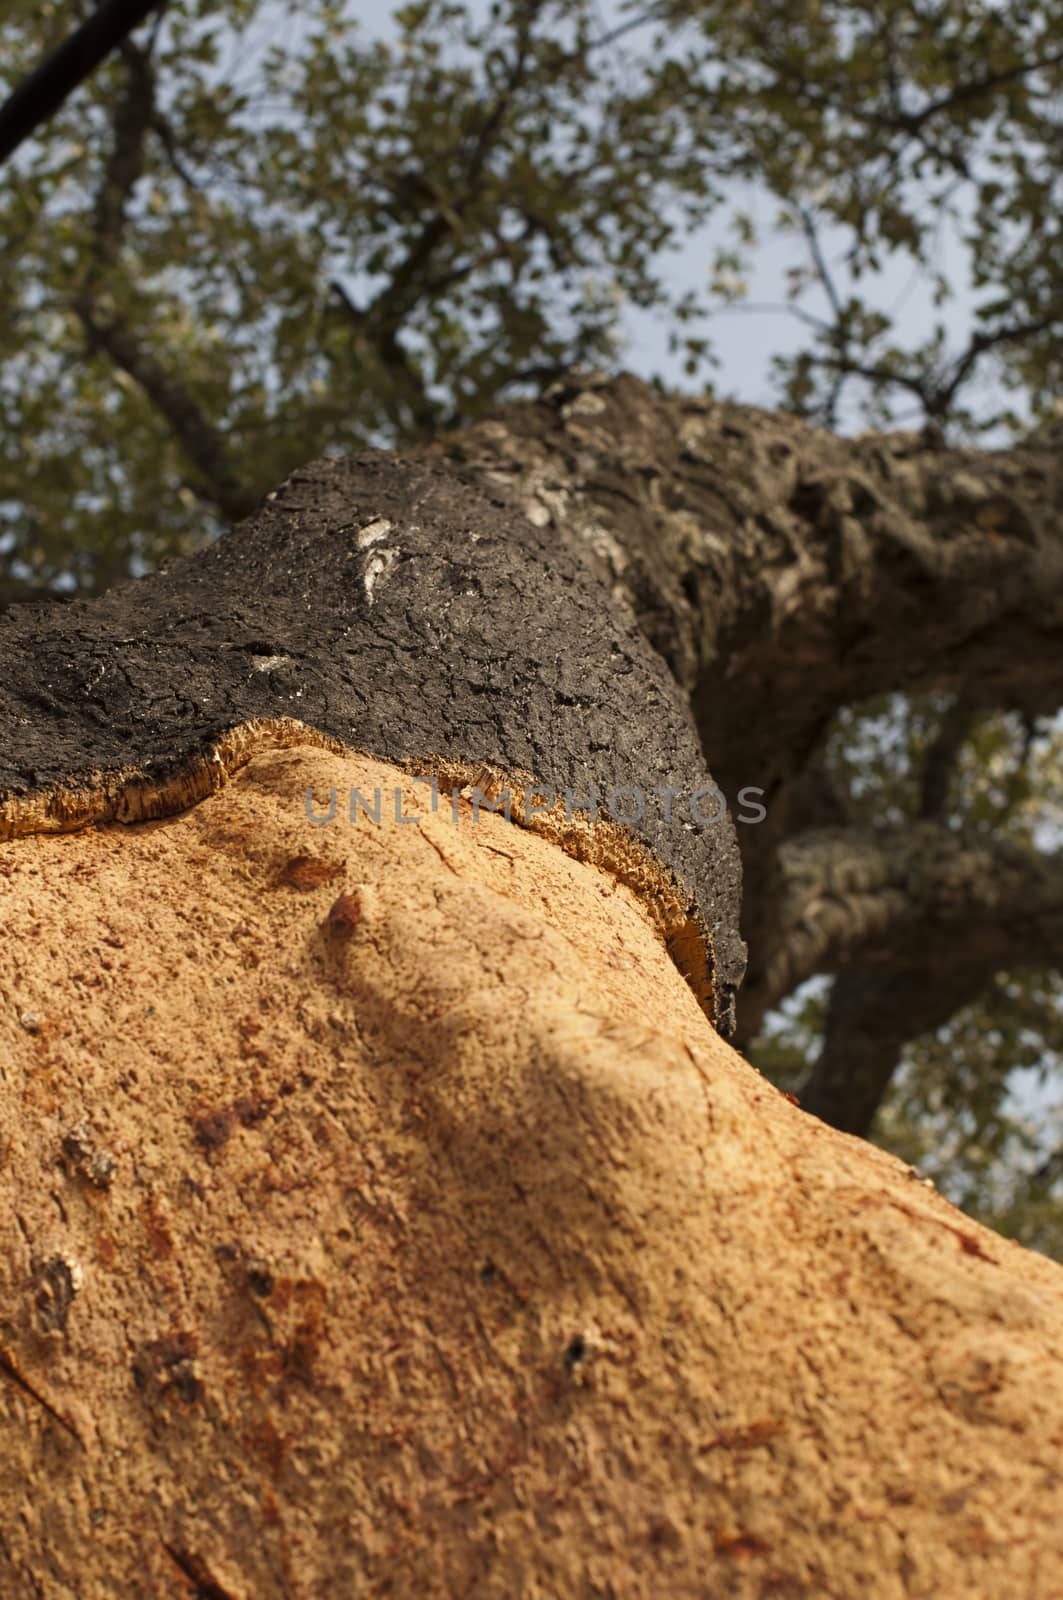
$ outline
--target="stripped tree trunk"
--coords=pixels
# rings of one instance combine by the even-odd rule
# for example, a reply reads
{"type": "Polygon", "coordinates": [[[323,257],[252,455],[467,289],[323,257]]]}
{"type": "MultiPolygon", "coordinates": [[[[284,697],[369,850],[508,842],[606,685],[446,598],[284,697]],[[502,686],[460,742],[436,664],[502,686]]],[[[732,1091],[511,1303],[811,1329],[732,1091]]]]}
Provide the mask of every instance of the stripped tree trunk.
{"type": "MultiPolygon", "coordinates": [[[[755,1009],[826,951],[856,973],[903,937],[914,982],[923,966],[922,926],[966,878],[925,821],[938,875],[890,868],[921,841],[897,838],[883,860],[855,829],[802,829],[798,775],[834,696],[881,687],[901,665],[890,623],[906,617],[910,682],[947,683],[962,656],[965,690],[1045,706],[1059,686],[1059,531],[1023,497],[1057,483],[1043,457],[951,461],[925,447],[830,441],[799,424],[580,379],[529,407],[407,459],[378,454],[308,466],[214,548],[91,604],[15,609],[0,621],[0,1128],[1,1134],[0,1593],[17,1597],[207,1596],[243,1600],[370,1596],[1054,1596],[1063,1586],[1063,1485],[1051,1465],[1063,1420],[1063,1273],[964,1219],[900,1163],[789,1105],[728,1044],[740,980],[738,791],[757,787],[768,815],[743,835],[753,902],[755,1009]],[[1017,616],[1040,631],[1017,663],[1005,647],[1017,616]],[[963,526],[939,509],[947,484],[975,508],[963,526]],[[834,882],[829,918],[817,920],[815,886],[834,882]]],[[[1038,914],[1050,937],[1054,880],[1045,868],[1038,914]]],[[[970,970],[990,956],[983,936],[964,930],[970,970]]]]}

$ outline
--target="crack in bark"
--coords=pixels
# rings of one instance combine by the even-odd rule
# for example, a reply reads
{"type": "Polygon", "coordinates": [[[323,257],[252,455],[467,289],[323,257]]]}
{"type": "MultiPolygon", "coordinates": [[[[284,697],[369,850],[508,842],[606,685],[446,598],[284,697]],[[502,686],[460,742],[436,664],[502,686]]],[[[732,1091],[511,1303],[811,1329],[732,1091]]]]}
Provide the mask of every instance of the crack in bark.
{"type": "Polygon", "coordinates": [[[194,1600],[236,1600],[234,1594],[219,1583],[211,1574],[204,1561],[194,1553],[162,1540],[163,1548],[176,1567],[193,1586],[194,1600]]]}
{"type": "Polygon", "coordinates": [[[84,1449],[84,1443],[74,1425],[49,1401],[33,1385],[22,1373],[8,1351],[0,1348],[0,1370],[14,1385],[37,1405],[84,1449]]]}

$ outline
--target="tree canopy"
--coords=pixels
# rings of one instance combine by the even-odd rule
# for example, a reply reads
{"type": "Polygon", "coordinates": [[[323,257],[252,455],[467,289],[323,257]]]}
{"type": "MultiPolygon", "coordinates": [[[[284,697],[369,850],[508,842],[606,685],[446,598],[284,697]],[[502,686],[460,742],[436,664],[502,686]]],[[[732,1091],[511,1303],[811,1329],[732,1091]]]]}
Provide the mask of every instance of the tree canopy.
{"type": "MultiPolygon", "coordinates": [[[[781,227],[794,245],[781,303],[808,333],[803,349],[777,363],[779,405],[825,427],[907,424],[914,450],[1055,435],[1062,349],[1063,7],[1055,0],[1020,9],[962,0],[779,4],[676,0],[602,10],[590,0],[497,0],[487,8],[429,0],[401,8],[382,38],[368,37],[346,4],[171,0],[12,159],[0,188],[0,604],[57,592],[89,596],[197,546],[249,511],[284,474],[320,453],[441,441],[557,381],[575,365],[616,370],[623,362],[622,313],[633,305],[660,316],[693,389],[727,395],[728,374],[713,367],[713,314],[756,314],[746,286],[765,233],[781,227]],[[937,305],[935,325],[913,342],[881,288],[884,269],[914,273],[937,305]],[[677,285],[669,252],[711,223],[702,288],[677,285]],[[758,223],[742,199],[751,183],[767,198],[758,223]]],[[[770,850],[746,838],[751,911],[750,1055],[828,1119],[874,1133],[921,1165],[974,1211],[1045,1249],[1063,1249],[1055,1137],[1016,1095],[1016,1071],[1046,1078],[1061,1037],[1058,926],[1047,873],[1063,803],[1063,748],[1043,697],[966,686],[964,659],[936,685],[914,688],[903,672],[869,699],[839,678],[794,762],[770,850]],[[905,895],[932,931],[957,885],[989,885],[978,906],[1000,935],[974,959],[941,960],[931,983],[894,945],[865,965],[843,938],[822,950],[817,982],[757,983],[756,919],[804,918],[831,888],[823,841],[834,828],[870,890],[905,895]],[[1032,893],[1018,866],[1045,873],[1042,921],[998,913],[1007,850],[1020,900],[1032,893]],[[857,1107],[852,1062],[873,1045],[857,1107]]],[[[0,75],[11,88],[84,14],[79,3],[13,6],[0,24],[0,75]]]]}

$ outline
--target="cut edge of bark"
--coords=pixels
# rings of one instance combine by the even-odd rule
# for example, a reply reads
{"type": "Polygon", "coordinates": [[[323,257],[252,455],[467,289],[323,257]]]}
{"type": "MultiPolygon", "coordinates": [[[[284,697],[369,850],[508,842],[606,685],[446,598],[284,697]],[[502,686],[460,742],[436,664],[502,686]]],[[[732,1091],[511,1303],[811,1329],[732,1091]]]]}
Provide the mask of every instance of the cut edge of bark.
{"type": "MultiPolygon", "coordinates": [[[[177,816],[222,789],[231,777],[257,755],[273,749],[310,745],[339,754],[369,754],[293,718],[262,718],[239,723],[156,774],[134,765],[105,772],[88,772],[68,785],[48,787],[0,801],[0,843],[42,834],[60,834],[108,823],[132,824],[177,816]]],[[[624,825],[608,820],[591,821],[570,814],[561,801],[529,815],[527,797],[540,792],[531,774],[505,771],[488,765],[428,757],[407,760],[396,764],[413,776],[427,776],[459,790],[479,789],[486,802],[498,803],[507,788],[511,794],[509,820],[547,837],[573,859],[603,870],[634,893],[710,1021],[716,1024],[713,944],[709,928],[673,874],[624,825]]]]}
{"type": "Polygon", "coordinates": [[[718,1021],[715,999],[715,964],[711,932],[690,896],[685,893],[673,874],[623,825],[610,820],[591,821],[574,815],[560,800],[529,815],[528,796],[541,793],[541,787],[530,773],[503,770],[484,763],[465,763],[439,757],[409,759],[399,764],[414,776],[433,777],[459,790],[479,789],[486,802],[499,802],[506,789],[510,795],[510,820],[549,839],[572,858],[601,869],[632,891],[649,915],[670,956],[714,1026],[718,1021]]]}
{"type": "Polygon", "coordinates": [[[0,803],[0,842],[31,835],[64,833],[99,824],[144,822],[178,815],[223,787],[231,775],[264,750],[310,744],[343,754],[347,748],[339,741],[293,718],[249,719],[206,741],[201,748],[183,754],[161,772],[153,773],[138,765],[80,774],[68,785],[53,785],[18,796],[9,796],[0,803]]]}

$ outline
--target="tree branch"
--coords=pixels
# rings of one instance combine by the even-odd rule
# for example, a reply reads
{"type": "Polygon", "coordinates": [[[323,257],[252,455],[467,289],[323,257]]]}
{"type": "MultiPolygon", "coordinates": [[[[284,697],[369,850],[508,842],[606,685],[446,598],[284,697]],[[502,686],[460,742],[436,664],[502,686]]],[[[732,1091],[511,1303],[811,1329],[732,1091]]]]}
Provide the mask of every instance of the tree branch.
{"type": "Polygon", "coordinates": [[[128,208],[144,167],[146,138],[157,122],[154,74],[148,53],[127,42],[122,51],[128,75],[114,108],[111,147],[95,202],[91,261],[83,283],[72,304],[91,350],[101,352],[138,384],[148,400],[166,421],[200,478],[196,490],[228,519],[239,520],[253,510],[259,496],[242,484],[233,466],[222,433],[211,423],[188,386],[163,366],[109,291],[109,281],[118,273],[128,208]]]}
{"type": "Polygon", "coordinates": [[[965,152],[959,144],[944,152],[931,144],[926,135],[928,126],[938,117],[1063,62],[1063,50],[1052,50],[1045,56],[1021,61],[1010,67],[969,79],[912,111],[906,111],[897,104],[895,95],[890,110],[854,99],[848,85],[836,90],[822,87],[778,52],[771,37],[764,28],[751,26],[749,34],[763,54],[765,62],[795,97],[823,109],[842,112],[861,125],[905,135],[906,140],[917,140],[927,152],[965,177],[969,176],[965,152]]]}
{"type": "MultiPolygon", "coordinates": [[[[474,127],[448,155],[459,164],[454,194],[448,197],[426,173],[403,173],[392,190],[400,200],[422,199],[429,214],[385,284],[366,305],[358,307],[337,280],[330,286],[346,311],[359,339],[364,339],[385,368],[397,376],[410,401],[410,413],[416,434],[428,437],[441,423],[439,408],[431,398],[416,363],[401,341],[401,329],[416,307],[468,278],[483,261],[473,255],[459,266],[449,262],[434,272],[429,267],[447,241],[461,236],[466,215],[480,196],[488,156],[529,70],[531,30],[543,4],[536,0],[518,11],[515,48],[503,83],[495,99],[484,108],[474,127]]],[[[401,222],[402,210],[397,207],[388,212],[401,222]]]]}
{"type": "Polygon", "coordinates": [[[549,836],[629,883],[650,906],[661,938],[722,1031],[729,1031],[745,953],[737,931],[739,872],[734,830],[726,821],[695,823],[685,802],[713,789],[682,694],[608,587],[550,532],[519,521],[497,494],[444,464],[379,451],[312,463],[280,484],[247,522],[192,558],[84,604],[14,609],[0,619],[0,835],[173,813],[214,788],[263,732],[340,740],[436,776],[445,798],[452,782],[512,790],[513,817],[535,826],[526,798],[544,783],[554,792],[549,836]],[[652,803],[623,830],[602,812],[589,855],[589,798],[610,795],[620,773],[638,784],[671,783],[684,804],[652,803]]]}
{"type": "Polygon", "coordinates": [[[751,951],[741,1028],[793,985],[766,980],[786,890],[777,852],[793,832],[800,777],[838,709],[893,690],[961,692],[975,705],[1049,714],[1063,704],[1063,465],[1051,439],[999,452],[947,449],[929,433],[839,438],[794,417],[696,397],[668,396],[628,375],[613,381],[586,373],[569,376],[532,407],[514,404],[488,422],[433,447],[488,476],[494,492],[506,484],[517,505],[581,550],[630,609],[687,694],[712,768],[733,805],[743,788],[756,789],[766,820],[738,829],[743,851],[743,930],[751,951]],[[760,984],[773,1001],[752,1001],[760,984]]]}
{"type": "Polygon", "coordinates": [[[992,978],[993,967],[958,965],[952,970],[935,972],[932,983],[918,966],[890,970],[850,969],[838,974],[832,986],[822,1046],[815,1065],[797,1093],[803,1109],[838,1128],[861,1137],[870,1136],[876,1114],[889,1089],[907,1043],[944,1025],[957,1011],[977,998],[992,978]]]}
{"type": "Polygon", "coordinates": [[[152,11],[157,9],[166,0],[103,0],[88,18],[20,83],[0,108],[0,165],[55,113],[68,97],[95,69],[152,11]]]}
{"type": "Polygon", "coordinates": [[[775,796],[798,774],[837,708],[893,690],[962,690],[972,703],[1049,713],[1063,704],[1063,473],[1058,449],[1048,440],[993,452],[945,448],[927,432],[838,438],[797,418],[697,397],[664,395],[629,375],[616,380],[580,373],[552,388],[534,407],[516,404],[436,448],[506,483],[517,502],[552,522],[607,574],[688,693],[708,751],[733,792],[757,784],[775,796]]]}
{"type": "Polygon", "coordinates": [[[83,296],[76,305],[90,348],[101,352],[138,384],[145,396],[166,421],[196,473],[195,492],[218,509],[227,520],[238,521],[252,512],[260,497],[257,491],[243,483],[233,468],[223,435],[208,419],[191,391],[165,368],[133,330],[131,322],[112,307],[83,296]]]}
{"type": "Polygon", "coordinates": [[[367,309],[357,307],[340,280],[332,280],[330,289],[350,319],[355,335],[356,345],[363,344],[388,372],[399,380],[400,387],[407,399],[407,416],[395,411],[391,420],[405,432],[414,431],[427,436],[433,432],[439,421],[438,409],[432,401],[416,364],[400,339],[398,326],[388,325],[374,328],[370,323],[367,309]]]}
{"type": "Polygon", "coordinates": [[[127,210],[137,183],[143,174],[146,136],[156,116],[156,86],[153,66],[147,53],[127,43],[122,50],[127,79],[114,107],[111,147],[95,202],[93,218],[93,267],[90,280],[103,279],[117,264],[125,226],[127,210]]]}
{"type": "Polygon", "coordinates": [[[951,785],[959,755],[978,718],[978,710],[962,697],[958,696],[943,715],[933,741],[927,751],[923,766],[919,815],[923,820],[942,821],[948,806],[951,785]]]}
{"type": "MultiPolygon", "coordinates": [[[[741,1008],[743,1037],[755,1035],[766,1012],[811,976],[843,970],[916,971],[927,991],[946,990],[950,984],[983,982],[992,971],[1018,965],[1054,966],[1063,961],[1063,861],[997,838],[960,833],[931,821],[881,827],[851,825],[812,831],[785,843],[778,852],[784,887],[770,959],[752,965],[741,1008]]],[[[904,1041],[931,1025],[897,1015],[888,1036],[904,1041]]]]}

